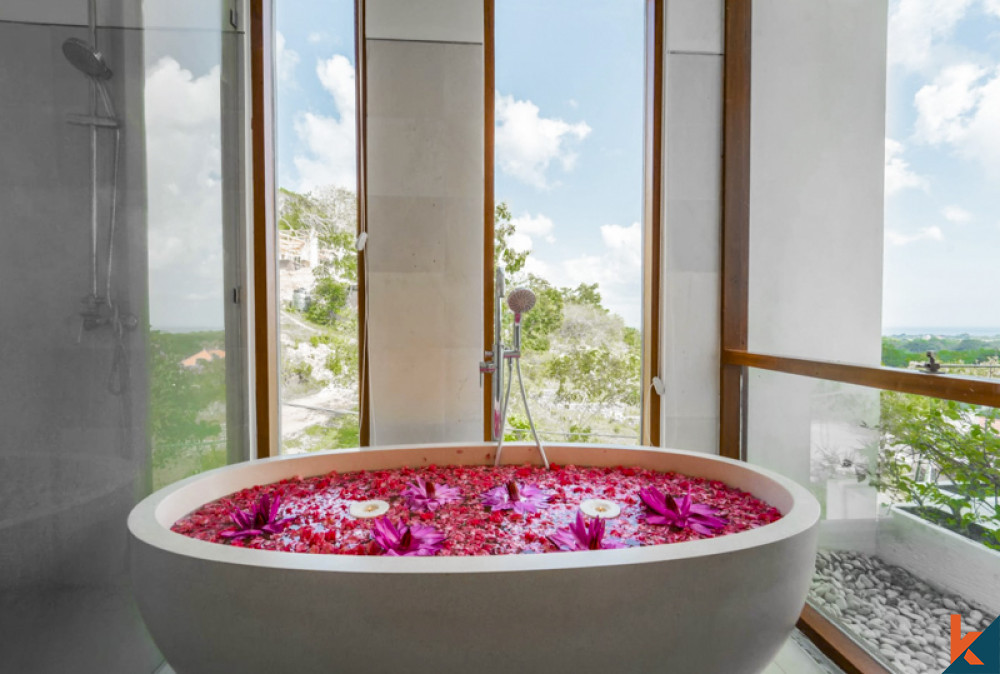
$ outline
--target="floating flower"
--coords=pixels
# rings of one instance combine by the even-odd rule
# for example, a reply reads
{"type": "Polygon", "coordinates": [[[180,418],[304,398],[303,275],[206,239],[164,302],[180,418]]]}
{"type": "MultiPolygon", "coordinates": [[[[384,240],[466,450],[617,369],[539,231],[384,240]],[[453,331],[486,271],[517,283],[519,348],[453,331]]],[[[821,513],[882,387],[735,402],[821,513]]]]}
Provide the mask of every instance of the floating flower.
{"type": "Polygon", "coordinates": [[[540,508],[547,507],[551,494],[533,485],[527,485],[519,486],[516,481],[512,480],[503,486],[496,487],[485,492],[482,496],[482,503],[494,510],[507,510],[511,509],[522,515],[537,512],[540,508]]]}
{"type": "Polygon", "coordinates": [[[664,494],[652,487],[640,489],[640,496],[645,505],[657,514],[647,514],[646,521],[651,524],[660,525],[666,525],[681,529],[688,528],[700,534],[707,535],[715,534],[715,529],[720,529],[728,523],[726,519],[716,516],[717,510],[710,506],[693,503],[689,494],[678,498],[664,494]]]}
{"type": "Polygon", "coordinates": [[[568,551],[593,550],[623,548],[624,544],[616,541],[604,540],[605,522],[603,518],[595,518],[588,521],[583,517],[583,513],[578,511],[575,522],[567,527],[559,529],[547,538],[561,550],[568,551]]]}
{"type": "Polygon", "coordinates": [[[621,508],[617,503],[606,499],[588,499],[580,502],[580,510],[585,514],[589,516],[604,519],[612,519],[620,516],[621,508]]]}
{"type": "Polygon", "coordinates": [[[272,502],[268,494],[263,493],[248,513],[228,503],[230,517],[238,528],[221,532],[220,537],[230,539],[268,535],[283,532],[286,523],[293,518],[277,518],[280,507],[280,496],[275,496],[272,502]]]}
{"type": "Polygon", "coordinates": [[[373,541],[379,545],[387,556],[430,556],[439,551],[443,543],[445,536],[432,527],[419,525],[399,526],[394,525],[388,517],[381,517],[375,520],[372,535],[373,541]]]}
{"type": "Polygon", "coordinates": [[[375,518],[384,515],[389,509],[389,503],[383,500],[373,499],[374,500],[358,501],[351,503],[349,510],[352,517],[362,519],[375,518]]]}
{"type": "Polygon", "coordinates": [[[432,512],[444,504],[459,502],[461,498],[461,491],[457,488],[436,484],[430,480],[425,481],[418,477],[416,483],[410,483],[402,493],[407,505],[411,510],[432,512]]]}

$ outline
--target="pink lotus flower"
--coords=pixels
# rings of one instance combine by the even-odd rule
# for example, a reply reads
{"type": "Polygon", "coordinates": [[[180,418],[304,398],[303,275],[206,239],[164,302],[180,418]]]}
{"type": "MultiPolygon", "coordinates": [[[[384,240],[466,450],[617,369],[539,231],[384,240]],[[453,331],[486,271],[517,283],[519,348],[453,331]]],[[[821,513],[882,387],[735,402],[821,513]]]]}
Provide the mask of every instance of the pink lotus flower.
{"type": "Polygon", "coordinates": [[[425,481],[418,477],[416,483],[410,483],[404,491],[403,494],[407,507],[412,510],[433,512],[442,505],[461,501],[461,494],[458,488],[435,484],[431,480],[425,481]]]}
{"type": "Polygon", "coordinates": [[[582,512],[578,511],[576,521],[567,527],[559,529],[548,537],[550,541],[562,550],[567,551],[614,549],[626,547],[623,543],[616,541],[604,540],[605,526],[605,520],[601,518],[594,518],[588,522],[583,516],[582,512]]]}
{"type": "Polygon", "coordinates": [[[238,529],[224,531],[219,534],[222,538],[230,539],[259,536],[281,533],[284,529],[286,523],[294,518],[278,518],[280,506],[280,496],[275,496],[272,502],[269,495],[264,492],[248,513],[228,503],[230,517],[238,529]]]}
{"type": "Polygon", "coordinates": [[[439,551],[446,536],[431,527],[414,524],[410,526],[401,525],[397,528],[388,517],[384,516],[375,520],[372,535],[373,541],[379,545],[387,556],[430,556],[439,551]]]}
{"type": "Polygon", "coordinates": [[[665,495],[653,487],[640,489],[640,496],[645,505],[656,514],[647,514],[646,521],[655,525],[666,525],[681,529],[688,528],[702,535],[715,535],[715,530],[723,527],[728,524],[728,520],[716,516],[717,510],[710,506],[693,503],[689,494],[678,498],[669,495],[665,495]]]}
{"type": "Polygon", "coordinates": [[[523,515],[537,512],[540,508],[547,507],[551,494],[533,485],[526,485],[520,486],[513,480],[504,485],[491,489],[484,493],[481,498],[483,504],[494,510],[507,510],[511,509],[518,513],[523,515]]]}

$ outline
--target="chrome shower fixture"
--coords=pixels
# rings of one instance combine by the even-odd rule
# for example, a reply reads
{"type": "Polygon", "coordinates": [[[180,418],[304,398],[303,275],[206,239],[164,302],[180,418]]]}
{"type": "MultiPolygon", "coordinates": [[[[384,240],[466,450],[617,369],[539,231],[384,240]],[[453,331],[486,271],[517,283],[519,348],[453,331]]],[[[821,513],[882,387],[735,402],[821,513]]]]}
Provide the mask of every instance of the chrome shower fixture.
{"type": "Polygon", "coordinates": [[[68,38],[62,45],[63,52],[68,61],[81,72],[90,77],[103,80],[110,79],[113,73],[107,64],[102,53],[93,46],[78,38],[68,38]]]}
{"type": "Polygon", "coordinates": [[[521,327],[522,315],[530,310],[536,303],[536,296],[529,288],[514,289],[506,299],[506,304],[514,314],[512,348],[508,348],[503,341],[502,329],[505,291],[503,269],[497,268],[495,282],[496,295],[494,303],[494,340],[493,349],[485,353],[486,359],[479,364],[481,385],[483,373],[492,373],[492,438],[497,444],[495,465],[500,465],[506,421],[509,408],[510,391],[515,368],[525,411],[534,440],[546,468],[549,464],[543,445],[536,430],[530,411],[520,366],[521,348],[521,327]],[[504,362],[508,366],[504,374],[504,362]]]}

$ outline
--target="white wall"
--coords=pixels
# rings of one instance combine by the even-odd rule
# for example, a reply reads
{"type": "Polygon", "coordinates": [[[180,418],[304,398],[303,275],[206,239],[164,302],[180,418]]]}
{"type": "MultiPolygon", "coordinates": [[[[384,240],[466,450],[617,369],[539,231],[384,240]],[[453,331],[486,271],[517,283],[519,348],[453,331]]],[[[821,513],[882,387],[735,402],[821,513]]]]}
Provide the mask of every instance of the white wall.
{"type": "MultiPolygon", "coordinates": [[[[882,282],[885,68],[887,16],[886,0],[755,0],[753,13],[749,335],[750,350],[789,356],[878,364],[880,357],[882,282]]],[[[749,382],[749,454],[751,460],[808,484],[811,435],[811,398],[817,386],[816,380],[751,371],[749,382]]]]}
{"type": "Polygon", "coordinates": [[[662,366],[661,375],[667,388],[661,404],[662,445],[711,453],[718,452],[719,397],[719,322],[722,119],[723,33],[724,4],[722,0],[666,0],[664,156],[663,275],[661,342],[662,366]]]}
{"type": "MultiPolygon", "coordinates": [[[[239,11],[238,30],[246,30],[248,9],[248,0],[97,0],[97,26],[104,27],[141,28],[152,29],[197,29],[216,30],[226,32],[236,30],[229,22],[229,10],[235,8],[239,11]]],[[[88,25],[88,0],[1,0],[0,5],[0,21],[83,26],[88,25]]]]}
{"type": "Polygon", "coordinates": [[[368,167],[369,340],[373,444],[481,440],[482,404],[477,363],[482,359],[484,139],[483,3],[478,0],[371,0],[367,3],[368,167]]]}

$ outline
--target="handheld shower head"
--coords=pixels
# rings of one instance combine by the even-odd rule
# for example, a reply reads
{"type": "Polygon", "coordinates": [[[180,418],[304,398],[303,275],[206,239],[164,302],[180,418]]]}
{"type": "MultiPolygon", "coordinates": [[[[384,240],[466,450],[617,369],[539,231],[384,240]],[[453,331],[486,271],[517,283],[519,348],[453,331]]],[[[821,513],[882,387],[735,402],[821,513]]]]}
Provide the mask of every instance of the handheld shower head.
{"type": "Polygon", "coordinates": [[[102,53],[94,47],[79,38],[69,38],[62,43],[63,53],[71,65],[86,75],[96,80],[106,80],[111,78],[113,74],[102,53]]]}
{"type": "Polygon", "coordinates": [[[509,307],[515,314],[515,321],[519,320],[520,314],[528,312],[536,304],[536,296],[530,289],[524,288],[519,288],[512,291],[506,300],[509,307]]]}

